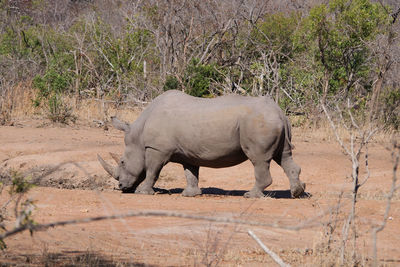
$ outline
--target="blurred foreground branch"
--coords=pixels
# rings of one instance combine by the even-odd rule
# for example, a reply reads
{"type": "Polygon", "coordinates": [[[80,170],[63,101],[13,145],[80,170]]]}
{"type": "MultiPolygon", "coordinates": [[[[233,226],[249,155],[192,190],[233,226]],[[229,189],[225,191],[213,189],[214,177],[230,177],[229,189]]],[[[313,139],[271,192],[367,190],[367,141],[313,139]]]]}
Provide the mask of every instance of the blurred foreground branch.
{"type": "Polygon", "coordinates": [[[345,260],[345,254],[347,243],[349,239],[349,231],[351,226],[353,237],[353,245],[352,260],[354,264],[358,261],[356,253],[357,242],[356,211],[359,189],[367,182],[370,177],[369,164],[368,160],[369,156],[368,151],[368,145],[374,135],[378,130],[378,128],[373,128],[370,123],[366,123],[362,121],[357,121],[353,113],[351,104],[349,98],[343,111],[337,104],[336,109],[330,112],[322,101],[321,106],[328,120],[338,142],[346,155],[352,163],[352,189],[351,187],[352,193],[351,208],[348,214],[347,219],[342,228],[340,255],[340,264],[343,265],[345,260]],[[365,153],[364,161],[366,173],[363,180],[360,182],[360,164],[363,160],[360,159],[363,152],[365,153]],[[350,139],[348,143],[340,136],[338,128],[342,125],[349,135],[350,139]]]}
{"type": "Polygon", "coordinates": [[[41,224],[28,223],[17,227],[11,230],[5,232],[0,235],[0,241],[2,241],[6,238],[22,232],[28,230],[32,233],[36,231],[42,231],[53,227],[84,223],[107,220],[134,217],[147,217],[151,216],[156,217],[173,217],[187,219],[207,221],[213,222],[226,223],[240,224],[244,225],[261,226],[296,231],[301,229],[312,228],[322,224],[321,218],[330,212],[330,209],[314,217],[304,221],[296,225],[290,226],[279,225],[278,223],[267,223],[243,220],[225,217],[212,217],[181,213],[172,211],[133,211],[122,214],[108,215],[78,219],[59,221],[49,223],[41,224]]]}
{"type": "Polygon", "coordinates": [[[248,230],[248,233],[261,247],[279,266],[284,267],[290,267],[290,265],[285,263],[281,258],[266,246],[263,243],[251,230],[248,230]]]}
{"type": "Polygon", "coordinates": [[[386,199],[386,207],[384,215],[381,224],[373,228],[372,234],[373,240],[373,266],[378,266],[377,255],[377,237],[378,233],[382,231],[385,227],[389,218],[389,214],[391,207],[392,200],[395,195],[395,192],[400,188],[397,184],[397,171],[399,166],[400,160],[400,144],[397,140],[393,140],[391,149],[391,153],[393,164],[393,171],[392,182],[391,187],[386,199]]]}

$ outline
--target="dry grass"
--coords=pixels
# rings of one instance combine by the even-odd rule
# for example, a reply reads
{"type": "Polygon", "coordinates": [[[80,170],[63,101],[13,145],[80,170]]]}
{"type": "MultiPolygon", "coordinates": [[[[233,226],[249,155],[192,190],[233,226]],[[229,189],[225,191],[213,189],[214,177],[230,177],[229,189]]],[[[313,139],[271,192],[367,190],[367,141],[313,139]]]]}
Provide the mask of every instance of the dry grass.
{"type": "MultiPolygon", "coordinates": [[[[129,103],[122,105],[110,100],[86,99],[81,99],[79,100],[75,97],[64,96],[62,99],[66,106],[71,107],[71,115],[77,118],[82,123],[94,125],[108,122],[111,116],[118,116],[120,119],[132,122],[136,119],[144,107],[143,105],[139,106],[130,105],[129,103]]],[[[42,107],[34,107],[33,100],[36,96],[36,92],[31,86],[31,82],[27,82],[25,83],[21,83],[4,92],[0,97],[0,125],[12,125],[19,121],[29,119],[40,119],[44,121],[45,124],[50,123],[48,119],[48,111],[42,107]]]]}
{"type": "Polygon", "coordinates": [[[16,85],[8,90],[4,91],[1,96],[0,103],[0,125],[10,125],[15,118],[22,119],[28,117],[33,117],[37,115],[32,103],[32,99],[35,97],[35,93],[32,89],[28,90],[25,88],[31,88],[30,82],[25,83],[20,83],[16,85]]]}
{"type": "Polygon", "coordinates": [[[69,97],[64,99],[68,105],[72,106],[74,115],[77,116],[80,121],[85,122],[91,123],[96,122],[108,122],[111,116],[116,116],[120,119],[128,122],[132,122],[138,117],[140,113],[143,109],[143,107],[131,106],[130,105],[118,106],[115,102],[108,100],[85,99],[78,101],[74,98],[69,97]]]}
{"type": "MultiPolygon", "coordinates": [[[[388,193],[387,191],[384,191],[380,189],[377,189],[377,191],[369,191],[363,192],[358,194],[357,198],[361,200],[376,200],[383,201],[387,199],[388,193]]],[[[394,193],[392,200],[394,202],[400,201],[400,191],[398,191],[394,193]]]]}
{"type": "MultiPolygon", "coordinates": [[[[145,108],[145,104],[141,104],[125,103],[119,104],[109,99],[77,99],[74,95],[73,97],[63,96],[62,101],[69,107],[71,107],[72,115],[76,117],[78,122],[95,126],[102,126],[109,121],[111,116],[117,116],[124,121],[133,122],[139,115],[141,111],[145,108]]],[[[41,108],[35,108],[33,105],[33,100],[36,96],[36,92],[31,86],[31,82],[25,82],[17,85],[4,93],[0,100],[0,125],[8,125],[19,120],[32,119],[41,119],[49,123],[45,109],[41,108]]],[[[336,139],[332,131],[326,118],[320,118],[317,123],[312,123],[308,122],[306,117],[302,116],[290,116],[289,118],[293,126],[294,138],[295,140],[318,140],[316,141],[335,143],[336,139]]],[[[373,143],[386,144],[392,136],[393,132],[387,131],[382,131],[374,135],[373,143]]],[[[344,127],[338,127],[338,133],[346,143],[351,139],[349,133],[344,127]]]]}
{"type": "Polygon", "coordinates": [[[15,255],[11,253],[1,253],[4,254],[0,258],[0,266],[58,266],[62,267],[73,266],[104,266],[111,267],[150,266],[150,265],[125,259],[121,259],[103,255],[92,251],[65,251],[62,253],[57,253],[49,252],[45,247],[40,254],[21,254],[15,255]]]}
{"type": "MultiPolygon", "coordinates": [[[[297,118],[288,117],[292,124],[293,132],[296,134],[293,136],[294,142],[299,141],[307,141],[314,140],[320,142],[336,143],[337,141],[335,136],[326,118],[321,118],[317,126],[310,123],[306,123],[296,126],[296,122],[297,118]]],[[[373,144],[378,144],[386,146],[389,144],[393,137],[398,132],[394,131],[387,130],[383,131],[379,131],[374,134],[373,139],[369,142],[373,144]]],[[[345,143],[349,143],[351,138],[351,133],[346,129],[342,126],[338,125],[337,127],[338,135],[342,138],[345,143]]]]}

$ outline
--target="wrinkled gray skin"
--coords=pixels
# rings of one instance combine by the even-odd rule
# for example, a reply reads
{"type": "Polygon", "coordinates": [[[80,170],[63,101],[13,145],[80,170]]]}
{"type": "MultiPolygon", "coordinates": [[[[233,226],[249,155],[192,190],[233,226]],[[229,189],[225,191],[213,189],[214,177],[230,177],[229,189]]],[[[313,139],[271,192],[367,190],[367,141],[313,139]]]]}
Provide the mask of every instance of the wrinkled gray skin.
{"type": "Polygon", "coordinates": [[[179,91],[171,90],[159,96],[145,109],[134,123],[128,124],[113,117],[112,122],[114,127],[125,132],[125,151],[116,169],[105,162],[99,157],[99,161],[108,173],[118,180],[120,189],[142,194],[154,194],[153,187],[163,166],[169,162],[175,162],[183,165],[187,181],[187,188],[182,192],[183,196],[195,196],[202,193],[198,185],[199,166],[218,168],[227,167],[239,164],[248,159],[254,164],[255,180],[255,185],[250,191],[245,193],[244,197],[264,197],[263,190],[271,184],[272,180],[269,168],[271,160],[275,161],[282,167],[290,181],[290,186],[292,197],[299,197],[304,191],[306,185],[299,180],[300,168],[292,159],[291,130],[288,120],[276,103],[269,97],[249,97],[234,95],[230,95],[209,99],[192,97],[179,91]]]}

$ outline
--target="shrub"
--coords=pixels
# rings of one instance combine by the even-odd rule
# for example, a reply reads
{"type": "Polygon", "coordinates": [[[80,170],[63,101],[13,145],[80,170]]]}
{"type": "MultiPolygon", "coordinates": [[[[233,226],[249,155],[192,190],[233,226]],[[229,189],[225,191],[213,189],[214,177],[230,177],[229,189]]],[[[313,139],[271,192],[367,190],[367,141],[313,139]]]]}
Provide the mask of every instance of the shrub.
{"type": "Polygon", "coordinates": [[[218,66],[215,64],[204,64],[200,63],[198,59],[193,59],[187,67],[185,73],[185,86],[187,89],[187,93],[194,96],[200,97],[209,96],[212,94],[211,87],[212,83],[222,82],[223,78],[218,70],[218,66]]]}
{"type": "Polygon", "coordinates": [[[181,87],[179,82],[177,78],[174,76],[167,76],[166,80],[163,87],[163,91],[173,90],[175,89],[179,89],[181,87]]]}
{"type": "MultiPolygon", "coordinates": [[[[34,185],[31,181],[31,176],[26,176],[19,172],[15,170],[11,170],[8,178],[10,179],[11,185],[8,192],[10,197],[8,201],[3,204],[0,210],[0,233],[8,231],[4,222],[7,216],[7,211],[8,207],[13,206],[13,210],[16,217],[15,220],[16,227],[27,225],[32,225],[35,223],[32,217],[35,206],[34,201],[28,198],[24,200],[23,198],[30,189],[34,187],[34,185]]],[[[0,239],[0,250],[4,250],[7,246],[3,239],[0,239]]],[[[4,188],[3,183],[0,182],[0,195],[4,188]]]]}
{"type": "MultiPolygon", "coordinates": [[[[57,70],[58,66],[54,64],[46,71],[44,75],[36,75],[33,80],[33,87],[38,91],[37,97],[33,100],[33,104],[36,108],[43,104],[47,110],[47,116],[52,122],[68,123],[69,121],[74,122],[76,118],[73,116],[71,108],[63,102],[62,95],[65,95],[69,90],[70,86],[72,82],[72,77],[70,73],[66,72],[62,72],[57,70]]],[[[61,60],[58,64],[62,64],[63,61],[61,60]]]]}
{"type": "Polygon", "coordinates": [[[62,96],[59,94],[53,94],[48,100],[48,117],[51,121],[56,122],[65,123],[66,125],[69,121],[74,122],[75,122],[76,118],[77,117],[73,115],[71,107],[70,107],[62,100],[62,96]]]}

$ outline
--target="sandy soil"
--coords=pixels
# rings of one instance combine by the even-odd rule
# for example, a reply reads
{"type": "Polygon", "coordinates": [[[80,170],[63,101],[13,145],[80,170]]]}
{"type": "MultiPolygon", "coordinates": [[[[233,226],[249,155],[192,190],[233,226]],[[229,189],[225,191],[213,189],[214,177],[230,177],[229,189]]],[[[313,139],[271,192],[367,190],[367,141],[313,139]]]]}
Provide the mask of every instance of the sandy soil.
{"type": "MultiPolygon", "coordinates": [[[[274,263],[247,233],[249,228],[271,249],[293,266],[313,265],[336,261],[329,254],[322,252],[327,240],[327,229],[335,229],[334,237],[342,231],[341,224],[350,208],[350,182],[351,162],[344,156],[336,143],[294,128],[294,159],[302,168],[301,178],[307,185],[307,193],[311,196],[298,199],[290,199],[288,179],[276,164],[272,165],[273,184],[266,190],[267,197],[260,199],[244,199],[243,194],[252,187],[254,182],[252,164],[247,162],[231,168],[219,169],[201,168],[200,173],[200,185],[204,195],[192,198],[182,197],[180,193],[186,185],[182,167],[176,163],[165,166],[156,185],[160,189],[158,194],[151,196],[124,194],[115,189],[116,183],[101,167],[96,158],[97,153],[112,163],[108,152],[123,154],[123,134],[117,130],[83,126],[42,125],[40,121],[21,121],[16,126],[0,127],[0,172],[3,181],[7,182],[10,168],[31,176],[33,181],[40,185],[31,190],[27,196],[35,201],[36,207],[33,218],[38,223],[123,213],[131,211],[143,211],[156,210],[217,217],[226,217],[274,224],[276,227],[265,227],[229,224],[168,217],[138,217],[103,221],[57,227],[31,235],[27,232],[10,237],[6,241],[8,248],[0,254],[0,262],[24,265],[47,262],[51,265],[73,265],[85,262],[101,265],[124,263],[135,265],[189,266],[193,265],[258,266],[270,265],[274,263]],[[330,211],[338,202],[342,193],[340,213],[336,218],[330,211]],[[295,231],[284,228],[303,224],[304,229],[295,231]],[[330,221],[331,228],[325,226],[330,221]]],[[[385,210],[385,194],[389,191],[393,171],[389,152],[382,143],[373,143],[369,149],[370,179],[361,189],[357,209],[357,227],[359,235],[357,249],[363,264],[368,264],[372,253],[371,228],[380,222],[385,210]]],[[[400,265],[400,199],[397,194],[392,206],[387,227],[378,235],[378,253],[380,262],[385,265],[400,265]]],[[[9,229],[13,227],[13,207],[7,211],[6,221],[9,229]]],[[[0,204],[4,204],[9,197],[6,189],[1,193],[0,204]]],[[[338,246],[337,240],[333,247],[338,246]]],[[[349,244],[349,254],[352,249],[349,244]]]]}

